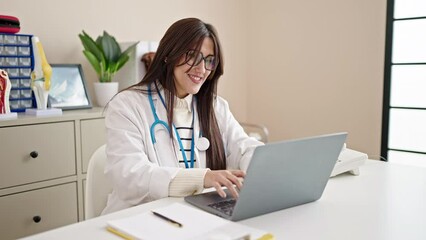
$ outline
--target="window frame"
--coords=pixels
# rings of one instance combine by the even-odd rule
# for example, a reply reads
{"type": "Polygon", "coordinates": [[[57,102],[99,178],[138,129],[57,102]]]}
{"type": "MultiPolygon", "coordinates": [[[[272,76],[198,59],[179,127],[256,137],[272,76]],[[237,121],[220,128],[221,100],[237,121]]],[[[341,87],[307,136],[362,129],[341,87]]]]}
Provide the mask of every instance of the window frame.
{"type": "Polygon", "coordinates": [[[386,31],[385,48],[384,80],[383,93],[382,123],[381,151],[381,160],[388,161],[388,151],[394,151],[419,154],[426,154],[426,148],[423,152],[417,151],[412,151],[403,149],[399,149],[389,148],[389,131],[390,113],[392,109],[398,109],[419,110],[426,111],[426,108],[412,107],[393,107],[390,105],[391,97],[391,86],[392,70],[392,66],[397,65],[426,65],[426,62],[395,63],[392,62],[393,39],[394,23],[396,21],[405,21],[421,19],[426,19],[426,14],[425,16],[417,17],[399,18],[395,19],[394,14],[395,0],[388,0],[387,3],[386,31]]]}

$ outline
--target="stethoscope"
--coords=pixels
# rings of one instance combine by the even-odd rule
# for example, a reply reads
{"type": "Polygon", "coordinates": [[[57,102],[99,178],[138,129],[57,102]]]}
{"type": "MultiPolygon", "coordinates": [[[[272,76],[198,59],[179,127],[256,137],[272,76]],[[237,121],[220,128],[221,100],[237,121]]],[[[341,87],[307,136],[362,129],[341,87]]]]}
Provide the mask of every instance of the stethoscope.
{"type": "MultiPolygon", "coordinates": [[[[195,155],[194,147],[195,143],[194,136],[194,98],[191,105],[192,115],[192,122],[191,124],[193,131],[192,130],[191,143],[190,166],[188,161],[183,145],[181,138],[174,124],[171,125],[175,133],[180,149],[184,162],[186,168],[194,168],[194,153],[195,155]]],[[[150,128],[151,141],[155,148],[156,139],[155,136],[155,128],[157,125],[162,126],[170,133],[170,128],[168,124],[164,121],[159,119],[154,106],[152,95],[151,85],[148,85],[148,96],[152,113],[154,117],[154,121],[150,128]]],[[[201,135],[201,131],[196,145],[197,149],[201,151],[205,151],[209,148],[210,144],[209,140],[201,135]]],[[[164,99],[160,92],[156,83],[155,84],[156,90],[164,107],[167,109],[164,99]]]]}

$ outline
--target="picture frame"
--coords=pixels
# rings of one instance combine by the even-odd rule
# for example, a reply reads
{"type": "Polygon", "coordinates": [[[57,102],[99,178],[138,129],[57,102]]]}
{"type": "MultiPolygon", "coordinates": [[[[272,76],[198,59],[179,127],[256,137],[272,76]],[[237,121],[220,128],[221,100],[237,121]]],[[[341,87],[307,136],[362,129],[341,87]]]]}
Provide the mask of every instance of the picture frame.
{"type": "Polygon", "coordinates": [[[92,108],[92,105],[90,97],[86,87],[86,83],[83,71],[81,64],[50,64],[52,68],[51,85],[49,93],[48,102],[48,106],[54,108],[59,108],[65,110],[79,109],[92,108]]]}

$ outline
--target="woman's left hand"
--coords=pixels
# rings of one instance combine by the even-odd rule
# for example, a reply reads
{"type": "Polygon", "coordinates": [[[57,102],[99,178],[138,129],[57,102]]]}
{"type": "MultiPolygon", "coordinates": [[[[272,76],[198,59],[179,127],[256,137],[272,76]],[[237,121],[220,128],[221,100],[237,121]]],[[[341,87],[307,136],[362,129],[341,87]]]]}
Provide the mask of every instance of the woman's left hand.
{"type": "Polygon", "coordinates": [[[204,187],[207,188],[214,187],[220,196],[224,198],[226,197],[226,192],[221,188],[224,186],[228,188],[234,198],[238,198],[238,192],[234,185],[240,190],[242,186],[242,182],[240,179],[245,177],[245,172],[241,170],[208,170],[204,178],[204,187]]]}

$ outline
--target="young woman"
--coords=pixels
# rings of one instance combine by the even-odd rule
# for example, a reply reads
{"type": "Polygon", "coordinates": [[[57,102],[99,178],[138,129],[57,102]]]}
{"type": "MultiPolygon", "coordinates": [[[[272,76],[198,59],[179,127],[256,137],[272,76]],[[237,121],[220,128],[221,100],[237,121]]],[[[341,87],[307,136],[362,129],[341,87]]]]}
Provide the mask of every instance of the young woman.
{"type": "Polygon", "coordinates": [[[108,157],[105,172],[112,182],[113,189],[103,213],[108,213],[169,196],[185,196],[201,192],[205,188],[214,187],[222,197],[227,196],[221,187],[226,186],[234,197],[238,198],[238,189],[242,187],[242,180],[255,147],[262,143],[248,136],[230,112],[227,102],[216,94],[218,81],[223,72],[223,58],[218,37],[213,26],[195,18],[178,20],[167,31],[161,41],[147,73],[141,82],[117,94],[109,103],[106,114],[107,144],[106,152],[108,157]]]}

